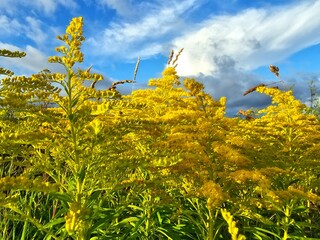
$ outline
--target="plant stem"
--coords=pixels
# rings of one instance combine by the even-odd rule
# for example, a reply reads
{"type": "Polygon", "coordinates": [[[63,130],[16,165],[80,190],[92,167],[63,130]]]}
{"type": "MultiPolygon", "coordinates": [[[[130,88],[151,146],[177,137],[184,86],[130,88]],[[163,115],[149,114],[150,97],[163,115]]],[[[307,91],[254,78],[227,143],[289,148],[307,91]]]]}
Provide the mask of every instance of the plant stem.
{"type": "Polygon", "coordinates": [[[215,219],[213,215],[214,215],[214,213],[212,209],[209,209],[209,225],[208,236],[208,240],[214,240],[215,236],[214,238],[214,227],[215,219]]]}

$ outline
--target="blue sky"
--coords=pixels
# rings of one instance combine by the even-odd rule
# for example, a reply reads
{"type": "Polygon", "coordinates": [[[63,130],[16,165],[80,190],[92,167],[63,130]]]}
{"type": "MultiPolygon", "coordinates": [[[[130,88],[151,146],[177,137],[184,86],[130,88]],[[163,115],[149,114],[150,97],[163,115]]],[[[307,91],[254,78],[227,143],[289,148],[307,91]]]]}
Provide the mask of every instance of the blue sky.
{"type": "MultiPolygon", "coordinates": [[[[313,79],[320,90],[320,0],[152,0],[0,0],[0,48],[24,51],[28,54],[25,59],[0,59],[0,66],[14,70],[16,74],[32,74],[47,68],[53,71],[61,71],[60,66],[47,63],[48,56],[55,54],[54,48],[62,44],[54,38],[64,32],[72,17],[84,16],[84,32],[86,40],[83,46],[85,57],[84,68],[93,65],[93,70],[104,75],[106,80],[96,85],[100,88],[109,87],[112,81],[132,78],[136,60],[141,57],[140,66],[134,88],[145,88],[149,78],[159,77],[166,64],[170,51],[184,49],[179,59],[177,70],[181,77],[194,77],[205,84],[207,92],[215,98],[226,96],[229,112],[233,113],[239,110],[265,105],[268,99],[255,93],[243,97],[242,92],[257,84],[278,81],[269,70],[269,64],[280,67],[280,75],[288,87],[293,86],[296,96],[304,102],[308,99],[308,82],[313,79]]],[[[120,90],[127,94],[131,91],[132,86],[122,86],[120,90]]]]}

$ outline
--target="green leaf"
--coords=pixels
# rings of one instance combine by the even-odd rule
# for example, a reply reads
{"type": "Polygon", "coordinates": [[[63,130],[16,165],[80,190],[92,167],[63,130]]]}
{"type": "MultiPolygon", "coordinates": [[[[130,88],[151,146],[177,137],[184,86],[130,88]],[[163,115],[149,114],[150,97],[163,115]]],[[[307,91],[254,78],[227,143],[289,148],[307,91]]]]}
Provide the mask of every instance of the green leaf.
{"type": "Polygon", "coordinates": [[[65,218],[63,217],[59,218],[58,218],[51,221],[42,227],[44,227],[44,229],[45,229],[53,227],[55,225],[60,224],[65,222],[65,218]]]}
{"type": "Polygon", "coordinates": [[[82,183],[86,175],[86,168],[84,163],[83,166],[81,168],[79,175],[79,179],[82,183]]]}
{"type": "Polygon", "coordinates": [[[253,233],[258,235],[267,237],[264,233],[270,234],[271,235],[277,238],[277,239],[281,239],[281,237],[275,233],[270,231],[269,230],[258,227],[244,227],[245,230],[249,230],[250,228],[250,232],[254,232],[253,233]]]}
{"type": "MultiPolygon", "coordinates": [[[[130,217],[126,218],[119,222],[117,225],[127,224],[128,222],[130,224],[134,222],[138,222],[139,220],[139,218],[137,217],[130,217]]],[[[136,224],[132,225],[135,226],[135,225],[136,224]]]]}
{"type": "Polygon", "coordinates": [[[304,212],[308,210],[309,209],[305,206],[301,205],[293,209],[293,212],[296,213],[304,212]]]}
{"type": "Polygon", "coordinates": [[[161,216],[159,212],[155,213],[157,214],[158,221],[161,226],[163,220],[161,217],[161,216]]]}
{"type": "Polygon", "coordinates": [[[74,200],[69,194],[65,193],[55,192],[57,193],[50,193],[50,195],[54,198],[67,203],[69,202],[69,203],[74,201],[74,200]]]}
{"type": "Polygon", "coordinates": [[[129,205],[127,206],[133,209],[136,210],[143,212],[145,210],[143,208],[133,205],[129,205]]]}
{"type": "Polygon", "coordinates": [[[87,202],[88,202],[87,207],[91,207],[95,202],[95,200],[97,200],[101,194],[102,191],[100,190],[96,190],[98,191],[95,191],[92,193],[91,194],[87,202]]]}

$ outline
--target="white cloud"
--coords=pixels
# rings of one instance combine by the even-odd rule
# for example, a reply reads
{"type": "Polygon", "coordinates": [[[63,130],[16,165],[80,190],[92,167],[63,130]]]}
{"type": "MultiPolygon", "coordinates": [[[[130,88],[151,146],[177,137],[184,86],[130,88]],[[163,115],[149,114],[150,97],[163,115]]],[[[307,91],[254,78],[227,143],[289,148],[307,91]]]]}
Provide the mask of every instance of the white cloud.
{"type": "Polygon", "coordinates": [[[33,11],[34,10],[47,15],[51,15],[56,11],[59,6],[59,5],[64,6],[64,7],[70,9],[74,9],[78,6],[75,0],[27,0],[29,1],[23,0],[1,0],[0,6],[0,10],[1,10],[6,13],[11,15],[15,15],[21,12],[21,10],[25,8],[29,10],[29,12],[33,11]]]}
{"type": "Polygon", "coordinates": [[[44,29],[51,29],[51,27],[45,26],[45,24],[38,19],[34,18],[35,17],[26,16],[23,22],[16,18],[11,18],[5,15],[0,15],[0,36],[7,37],[14,36],[18,37],[25,36],[33,41],[38,45],[42,45],[46,40],[48,37],[48,35],[44,29]]]}
{"type": "Polygon", "coordinates": [[[54,14],[59,8],[64,7],[71,11],[78,7],[75,0],[34,0],[30,1],[20,0],[0,0],[0,37],[16,40],[13,37],[18,37],[21,42],[31,40],[39,47],[45,48],[52,43],[46,41],[50,38],[54,38],[57,33],[57,28],[50,26],[45,18],[49,16],[51,19],[55,18],[54,14]]]}
{"type": "Polygon", "coordinates": [[[116,11],[118,15],[123,16],[132,16],[133,13],[134,15],[134,11],[132,11],[133,5],[130,0],[121,0],[123,1],[115,0],[99,0],[98,2],[103,5],[105,5],[109,8],[113,9],[116,11]]]}
{"type": "Polygon", "coordinates": [[[12,35],[13,34],[20,34],[20,29],[21,31],[22,26],[17,19],[11,19],[5,15],[0,15],[0,36],[4,36],[3,37],[12,35]]]}
{"type": "MultiPolygon", "coordinates": [[[[97,54],[104,54],[109,56],[116,55],[120,58],[130,59],[135,58],[139,55],[142,57],[147,57],[155,55],[162,51],[164,42],[168,41],[171,35],[175,36],[186,27],[181,17],[182,14],[198,5],[202,1],[190,0],[182,1],[172,0],[166,4],[156,3],[158,4],[148,5],[147,9],[138,12],[144,15],[132,22],[112,22],[103,32],[102,36],[94,37],[88,39],[88,42],[93,50],[97,54]],[[149,53],[148,50],[152,50],[149,53]]],[[[135,8],[130,10],[135,12],[135,8]]]]}
{"type": "Polygon", "coordinates": [[[271,64],[286,58],[298,51],[320,42],[320,25],[318,24],[320,20],[320,1],[308,1],[306,0],[294,5],[287,5],[266,9],[250,9],[239,13],[233,16],[229,15],[214,16],[193,28],[193,30],[173,40],[173,44],[177,48],[185,47],[185,51],[181,56],[177,70],[182,75],[196,75],[200,73],[207,75],[216,74],[219,70],[218,60],[226,56],[231,57],[235,62],[236,67],[246,70],[251,70],[261,66],[271,64]]]}
{"type": "Polygon", "coordinates": [[[44,13],[48,15],[53,13],[55,10],[57,5],[58,4],[56,3],[60,1],[44,0],[32,0],[34,1],[29,1],[29,6],[39,11],[43,11],[44,13]]]}
{"type": "Polygon", "coordinates": [[[39,45],[41,45],[46,40],[48,36],[47,35],[42,29],[42,27],[43,23],[39,20],[32,17],[26,17],[26,20],[28,24],[27,30],[26,28],[25,32],[27,37],[31,39],[39,45]]]}
{"type": "Polygon", "coordinates": [[[191,11],[201,5],[201,1],[192,0],[182,1],[172,0],[163,4],[159,1],[149,5],[137,4],[130,0],[123,1],[107,0],[99,0],[108,6],[117,10],[119,14],[123,14],[130,9],[131,12],[138,12],[143,15],[132,21],[122,21],[112,22],[103,30],[101,35],[89,38],[87,43],[90,47],[90,53],[115,57],[121,59],[135,59],[139,56],[148,58],[160,53],[167,53],[173,48],[178,50],[184,46],[185,50],[179,59],[178,72],[182,75],[196,75],[200,73],[207,75],[215,74],[219,71],[219,62],[221,58],[228,57],[235,61],[235,67],[244,70],[251,70],[260,66],[272,64],[285,58],[302,49],[320,42],[319,29],[320,13],[320,1],[307,0],[288,5],[282,5],[265,9],[256,9],[252,8],[233,15],[212,15],[202,22],[190,24],[192,20],[187,18],[186,12],[191,11]],[[140,11],[143,5],[144,11],[140,11]]]}

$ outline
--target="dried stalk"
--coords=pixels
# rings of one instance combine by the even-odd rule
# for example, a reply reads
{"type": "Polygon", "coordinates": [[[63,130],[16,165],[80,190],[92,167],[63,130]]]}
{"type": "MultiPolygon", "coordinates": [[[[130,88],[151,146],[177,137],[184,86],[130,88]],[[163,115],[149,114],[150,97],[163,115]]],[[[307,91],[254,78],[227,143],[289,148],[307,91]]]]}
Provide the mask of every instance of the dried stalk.
{"type": "Polygon", "coordinates": [[[270,64],[269,70],[270,68],[270,71],[276,75],[278,78],[279,76],[279,68],[275,66],[271,65],[270,64]]]}
{"type": "Polygon", "coordinates": [[[181,48],[181,49],[176,56],[174,62],[173,60],[172,65],[176,65],[175,64],[177,61],[180,55],[184,49],[185,48],[181,48]]]}
{"type": "Polygon", "coordinates": [[[267,85],[263,84],[260,84],[258,85],[257,85],[249,89],[245,92],[243,93],[243,97],[244,96],[250,93],[255,91],[258,87],[263,87],[267,85]]]}
{"type": "Polygon", "coordinates": [[[120,80],[122,81],[113,82],[111,86],[112,87],[110,87],[106,90],[115,90],[116,89],[116,85],[121,84],[127,83],[131,83],[135,81],[132,80],[120,80]]]}
{"type": "Polygon", "coordinates": [[[140,58],[139,56],[135,67],[134,74],[133,82],[134,81],[135,82],[136,81],[136,77],[140,62],[140,58]]]}
{"type": "Polygon", "coordinates": [[[174,50],[172,50],[170,54],[169,59],[167,64],[170,65],[171,62],[174,54],[174,50]]]}

